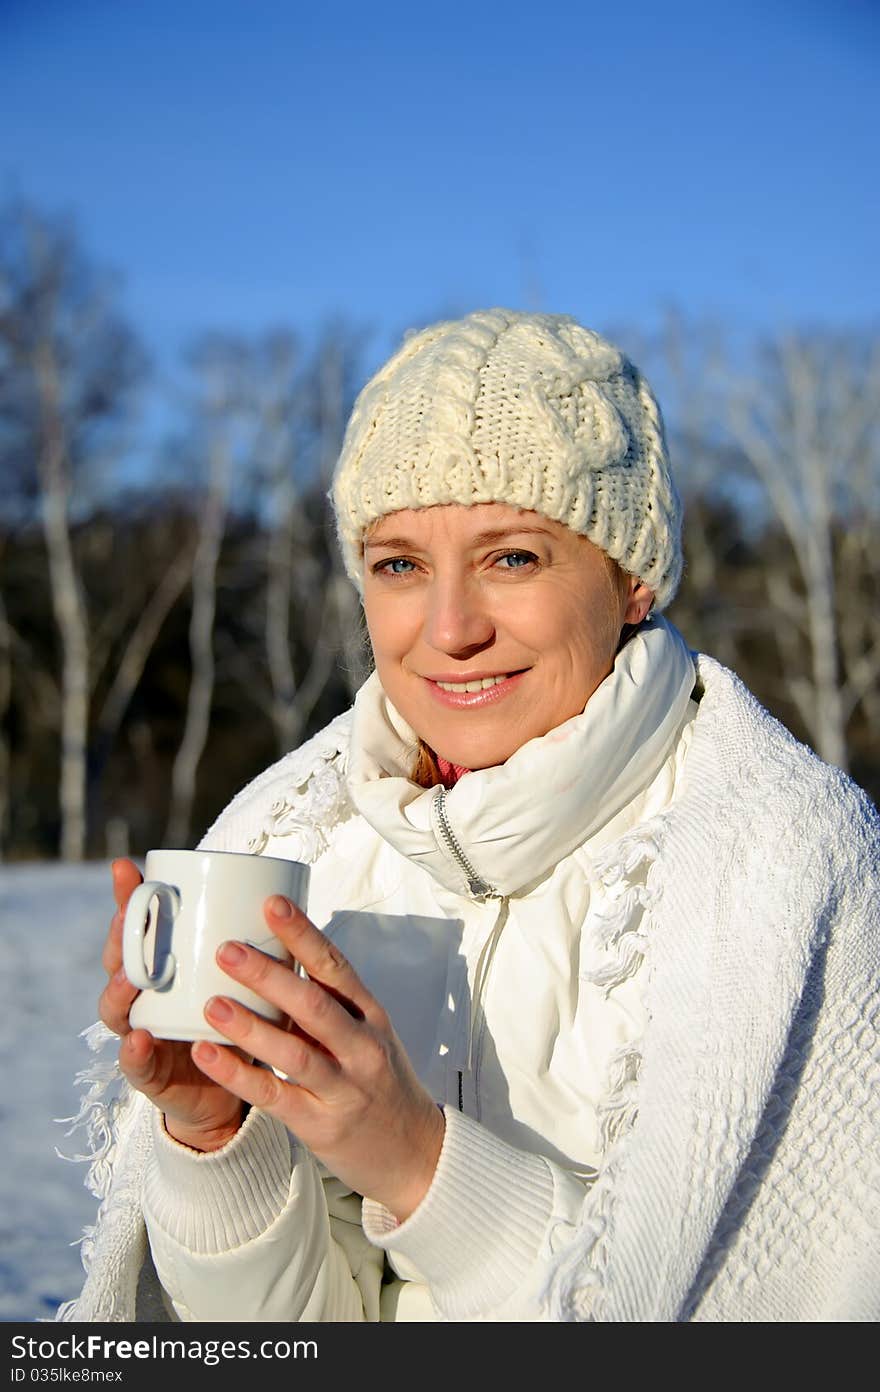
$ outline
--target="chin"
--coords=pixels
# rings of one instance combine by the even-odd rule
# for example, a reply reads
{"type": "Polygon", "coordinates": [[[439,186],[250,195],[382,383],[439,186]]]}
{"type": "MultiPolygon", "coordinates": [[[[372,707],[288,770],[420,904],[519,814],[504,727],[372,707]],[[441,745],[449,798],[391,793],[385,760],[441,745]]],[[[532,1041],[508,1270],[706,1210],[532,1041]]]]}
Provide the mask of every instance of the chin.
{"type": "Polygon", "coordinates": [[[476,720],[470,721],[470,730],[450,728],[443,723],[431,733],[423,732],[422,737],[435,753],[457,766],[473,770],[494,767],[504,763],[525,743],[543,731],[539,722],[535,722],[535,728],[528,728],[508,718],[506,721],[493,721],[495,729],[475,730],[476,720]]]}
{"type": "Polygon", "coordinates": [[[483,742],[468,744],[445,743],[441,739],[439,747],[431,745],[439,755],[453,764],[471,770],[493,767],[503,763],[512,755],[519,746],[509,742],[490,744],[483,742]]]}

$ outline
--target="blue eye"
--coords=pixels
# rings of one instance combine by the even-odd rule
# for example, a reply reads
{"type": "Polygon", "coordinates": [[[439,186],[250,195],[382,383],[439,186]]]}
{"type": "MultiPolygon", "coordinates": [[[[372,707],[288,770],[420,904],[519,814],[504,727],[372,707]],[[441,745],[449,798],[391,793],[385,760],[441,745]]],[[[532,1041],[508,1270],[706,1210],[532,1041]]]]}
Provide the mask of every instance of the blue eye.
{"type": "Polygon", "coordinates": [[[404,557],[394,557],[380,563],[376,568],[377,572],[383,572],[398,575],[408,574],[413,568],[413,562],[404,557]]]}
{"type": "Polygon", "coordinates": [[[500,556],[496,562],[501,568],[512,569],[519,569],[524,568],[536,561],[535,555],[531,553],[523,551],[512,551],[500,556]]]}

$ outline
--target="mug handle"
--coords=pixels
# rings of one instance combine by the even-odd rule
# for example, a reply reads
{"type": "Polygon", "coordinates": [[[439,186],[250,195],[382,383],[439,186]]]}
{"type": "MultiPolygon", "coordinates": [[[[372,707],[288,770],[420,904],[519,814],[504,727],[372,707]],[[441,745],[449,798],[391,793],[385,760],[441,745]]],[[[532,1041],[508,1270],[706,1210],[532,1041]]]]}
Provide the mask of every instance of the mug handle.
{"type": "Polygon", "coordinates": [[[154,897],[165,901],[166,908],[173,920],[180,908],[180,896],[177,888],[158,881],[147,881],[135,888],[128,902],[123,927],[123,967],[131,984],[141,990],[161,988],[169,984],[174,975],[176,964],[173,954],[167,954],[161,971],[151,974],[147,969],[144,954],[144,937],[148,920],[150,903],[154,897]]]}

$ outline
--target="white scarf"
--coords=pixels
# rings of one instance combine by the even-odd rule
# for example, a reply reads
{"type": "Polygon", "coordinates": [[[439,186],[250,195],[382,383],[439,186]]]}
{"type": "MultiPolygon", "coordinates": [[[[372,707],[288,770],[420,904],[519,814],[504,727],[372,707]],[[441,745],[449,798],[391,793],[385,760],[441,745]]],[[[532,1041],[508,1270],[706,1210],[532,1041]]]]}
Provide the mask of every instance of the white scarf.
{"type": "MultiPolygon", "coordinates": [[[[603,827],[651,782],[668,756],[671,740],[681,725],[696,678],[691,654],[678,631],[660,617],[649,620],[619,652],[613,669],[588,700],[584,710],[544,736],[528,741],[501,765],[468,773],[446,795],[446,810],[457,840],[472,865],[498,896],[510,896],[524,889],[603,827]]],[[[383,838],[454,893],[466,890],[461,870],[438,843],[434,825],[437,790],[420,788],[409,780],[418,737],[391,703],[374,673],[361,689],[355,702],[349,789],[355,807],[383,838]]]]}

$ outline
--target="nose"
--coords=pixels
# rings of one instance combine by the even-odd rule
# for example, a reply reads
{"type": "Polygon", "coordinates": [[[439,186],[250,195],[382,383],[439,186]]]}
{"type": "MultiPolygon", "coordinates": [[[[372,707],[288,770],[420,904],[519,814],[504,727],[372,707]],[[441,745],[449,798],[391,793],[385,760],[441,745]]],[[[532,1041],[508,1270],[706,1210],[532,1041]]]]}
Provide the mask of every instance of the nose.
{"type": "Polygon", "coordinates": [[[435,577],[431,585],[429,601],[426,607],[423,634],[424,641],[434,650],[459,659],[466,658],[482,650],[492,642],[495,636],[495,624],[480,586],[459,576],[435,577]]]}

